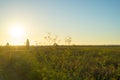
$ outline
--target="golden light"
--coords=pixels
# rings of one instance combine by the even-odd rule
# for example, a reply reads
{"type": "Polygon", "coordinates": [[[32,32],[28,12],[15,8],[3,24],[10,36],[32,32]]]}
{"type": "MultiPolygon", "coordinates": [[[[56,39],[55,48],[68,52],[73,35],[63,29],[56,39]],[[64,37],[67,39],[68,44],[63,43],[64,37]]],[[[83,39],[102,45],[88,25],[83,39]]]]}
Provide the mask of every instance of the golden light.
{"type": "Polygon", "coordinates": [[[25,33],[23,28],[18,26],[16,26],[12,28],[11,31],[11,36],[14,38],[19,38],[23,37],[23,36],[25,33]]]}
{"type": "Polygon", "coordinates": [[[11,26],[10,30],[10,34],[11,38],[14,43],[12,44],[17,45],[22,44],[25,38],[25,34],[26,36],[24,26],[18,25],[13,25],[15,26],[11,26]]]}

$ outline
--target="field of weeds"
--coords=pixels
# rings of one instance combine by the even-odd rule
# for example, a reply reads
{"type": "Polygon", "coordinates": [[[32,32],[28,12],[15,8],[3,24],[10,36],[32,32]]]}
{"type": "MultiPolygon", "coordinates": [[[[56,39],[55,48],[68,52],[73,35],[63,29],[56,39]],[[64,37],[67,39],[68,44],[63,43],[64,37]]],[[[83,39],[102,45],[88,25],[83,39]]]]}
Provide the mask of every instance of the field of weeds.
{"type": "Polygon", "coordinates": [[[23,46],[19,47],[15,46],[13,47],[0,47],[0,80],[120,80],[120,47],[111,46],[73,46],[36,46],[30,47],[28,50],[27,48],[23,46]]]}

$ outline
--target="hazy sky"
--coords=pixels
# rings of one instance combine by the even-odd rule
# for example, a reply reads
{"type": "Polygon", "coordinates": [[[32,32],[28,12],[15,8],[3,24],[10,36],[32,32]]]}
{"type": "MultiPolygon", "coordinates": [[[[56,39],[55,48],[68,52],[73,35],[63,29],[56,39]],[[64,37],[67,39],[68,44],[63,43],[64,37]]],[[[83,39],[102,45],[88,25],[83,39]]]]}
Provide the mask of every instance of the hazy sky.
{"type": "Polygon", "coordinates": [[[45,32],[51,32],[51,33],[56,35],[62,40],[60,44],[64,44],[64,39],[67,35],[72,37],[72,44],[120,44],[120,0],[0,0],[0,44],[6,44],[7,41],[12,43],[18,39],[12,39],[9,34],[9,31],[11,27],[11,25],[18,24],[23,25],[24,28],[27,34],[23,36],[25,37],[21,39],[22,44],[26,38],[29,38],[31,42],[37,41],[42,42],[46,42],[43,40],[43,36],[47,33],[45,32]]]}

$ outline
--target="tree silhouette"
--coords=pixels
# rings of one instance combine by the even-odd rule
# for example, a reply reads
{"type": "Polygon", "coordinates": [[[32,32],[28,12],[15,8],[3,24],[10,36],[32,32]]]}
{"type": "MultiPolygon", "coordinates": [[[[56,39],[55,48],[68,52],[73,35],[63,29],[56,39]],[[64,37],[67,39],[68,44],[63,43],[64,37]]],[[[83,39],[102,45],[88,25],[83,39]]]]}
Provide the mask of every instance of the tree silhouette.
{"type": "Polygon", "coordinates": [[[26,47],[29,48],[30,44],[29,39],[27,39],[26,42],[26,47]]]}
{"type": "Polygon", "coordinates": [[[9,43],[7,41],[6,46],[7,47],[9,47],[9,43]]]}

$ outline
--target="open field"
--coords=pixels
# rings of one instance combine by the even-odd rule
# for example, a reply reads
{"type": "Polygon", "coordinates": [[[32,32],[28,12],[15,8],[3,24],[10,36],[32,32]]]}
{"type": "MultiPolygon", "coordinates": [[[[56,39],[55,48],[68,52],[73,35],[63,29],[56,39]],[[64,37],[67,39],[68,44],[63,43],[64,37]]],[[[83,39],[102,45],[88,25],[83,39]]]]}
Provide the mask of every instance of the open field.
{"type": "Polygon", "coordinates": [[[15,47],[0,47],[0,80],[120,80],[120,46],[36,46],[30,47],[28,50],[25,46],[17,47],[13,46],[15,47]]]}

